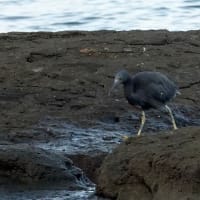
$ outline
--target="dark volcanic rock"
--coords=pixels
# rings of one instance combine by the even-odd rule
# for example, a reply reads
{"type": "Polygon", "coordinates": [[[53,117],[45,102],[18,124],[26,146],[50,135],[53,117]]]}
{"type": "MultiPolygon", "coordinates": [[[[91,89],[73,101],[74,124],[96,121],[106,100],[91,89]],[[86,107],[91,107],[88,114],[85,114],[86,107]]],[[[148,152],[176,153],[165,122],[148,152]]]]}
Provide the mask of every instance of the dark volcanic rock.
{"type": "Polygon", "coordinates": [[[126,101],[121,93],[117,93],[113,96],[109,98],[107,94],[112,84],[115,72],[122,68],[126,68],[132,73],[147,70],[154,70],[159,71],[168,75],[177,82],[180,87],[182,95],[175,101],[182,104],[199,105],[200,92],[199,88],[200,84],[200,31],[176,32],[170,32],[163,30],[158,31],[127,31],[117,32],[113,31],[81,32],[75,31],[52,33],[16,33],[0,34],[0,110],[1,110],[0,121],[1,132],[17,130],[21,130],[36,123],[45,116],[50,116],[63,117],[78,122],[84,121],[84,124],[91,124],[92,120],[98,120],[111,115],[115,114],[119,116],[133,109],[126,101]]]}
{"type": "Polygon", "coordinates": [[[169,135],[169,132],[163,135],[157,135],[137,137],[131,138],[115,149],[114,152],[107,156],[100,169],[97,186],[97,193],[102,196],[108,197],[119,200],[131,200],[135,199],[140,200],[178,200],[180,199],[185,200],[187,199],[198,200],[200,195],[200,127],[189,127],[180,129],[169,135]]]}
{"type": "MultiPolygon", "coordinates": [[[[112,84],[114,75],[118,70],[125,68],[131,73],[147,70],[159,71],[169,76],[178,84],[182,95],[176,98],[170,106],[173,110],[178,127],[193,126],[199,126],[200,120],[200,31],[174,32],[161,30],[157,31],[99,31],[95,32],[77,31],[50,33],[46,32],[28,33],[16,33],[0,34],[0,139],[2,144],[13,144],[2,146],[3,161],[0,170],[2,176],[1,180],[9,178],[27,183],[31,182],[38,183],[43,182],[52,184],[58,180],[65,182],[67,177],[69,185],[80,176],[73,173],[65,164],[62,154],[52,153],[52,151],[64,152],[71,156],[77,166],[83,168],[92,179],[96,180],[96,170],[100,165],[106,153],[111,151],[121,140],[121,136],[135,134],[138,128],[140,119],[140,113],[127,103],[121,89],[108,98],[108,92],[112,84]],[[24,143],[47,149],[45,151],[30,147],[24,148],[24,143]],[[49,117],[56,122],[48,122],[44,125],[39,124],[49,117]],[[47,167],[43,161],[50,163],[47,167]],[[38,155],[42,155],[41,159],[37,159],[38,155]],[[22,149],[17,149],[20,145],[22,149]],[[13,152],[13,156],[9,155],[13,152]],[[36,173],[33,169],[37,169],[36,173]]],[[[163,130],[171,130],[171,122],[168,115],[159,111],[150,111],[147,115],[147,122],[144,128],[145,133],[153,133],[163,130]]],[[[134,186],[143,192],[145,198],[153,197],[161,191],[165,194],[170,190],[166,187],[160,187],[148,180],[145,188],[138,177],[134,186]]],[[[148,154],[150,145],[147,141],[152,140],[165,141],[161,136],[148,136],[135,139],[138,141],[145,140],[148,145],[139,148],[144,148],[145,155],[143,163],[147,165],[146,160],[154,156],[148,154]]],[[[184,144],[190,144],[191,138],[183,140],[184,152],[188,150],[195,155],[198,151],[184,144]]],[[[175,167],[169,169],[168,176],[172,172],[172,178],[164,179],[171,184],[170,180],[178,183],[173,175],[175,167]]],[[[165,146],[166,152],[162,157],[167,168],[168,150],[165,146]]],[[[181,136],[171,136],[177,140],[177,144],[182,141],[181,136]]],[[[191,160],[184,156],[181,165],[184,161],[189,165],[191,160]]],[[[116,196],[119,188],[115,188],[114,192],[108,194],[116,196]]],[[[178,187],[172,190],[172,196],[177,191],[180,184],[176,184],[178,187]]],[[[154,150],[162,153],[162,148],[157,146],[154,150]]],[[[144,168],[138,161],[137,166],[144,170],[150,167],[144,168]]],[[[183,189],[184,185],[194,185],[184,180],[183,189]]],[[[158,175],[163,173],[158,165],[158,175]]],[[[129,179],[125,176],[119,184],[129,179]]],[[[118,176],[124,175],[124,171],[119,171],[118,176]]],[[[125,167],[118,162],[116,167],[125,167]]],[[[132,182],[123,190],[128,191],[127,187],[132,186],[132,182]]],[[[120,199],[126,193],[120,192],[120,199]]],[[[113,173],[115,173],[116,166],[113,166],[113,173]]],[[[152,174],[156,176],[156,172],[152,170],[152,174]]],[[[128,150],[124,152],[124,159],[128,150]]],[[[162,164],[162,160],[156,159],[162,164]]],[[[104,190],[99,188],[99,192],[104,190]]]]}
{"type": "Polygon", "coordinates": [[[63,187],[67,189],[79,189],[84,188],[84,180],[86,180],[81,170],[73,165],[72,161],[65,156],[60,153],[56,153],[38,148],[31,147],[28,145],[19,144],[21,145],[0,145],[0,184],[11,183],[33,186],[52,187],[56,188],[63,187]]]}

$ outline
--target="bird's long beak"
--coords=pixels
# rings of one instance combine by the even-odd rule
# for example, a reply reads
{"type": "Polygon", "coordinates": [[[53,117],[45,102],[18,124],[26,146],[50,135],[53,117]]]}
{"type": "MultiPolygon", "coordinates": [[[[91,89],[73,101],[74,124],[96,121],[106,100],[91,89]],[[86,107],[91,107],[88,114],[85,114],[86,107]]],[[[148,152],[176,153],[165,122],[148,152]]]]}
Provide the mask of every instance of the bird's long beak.
{"type": "Polygon", "coordinates": [[[120,84],[120,80],[116,78],[115,77],[113,85],[109,91],[108,96],[110,96],[112,91],[120,84]]]}

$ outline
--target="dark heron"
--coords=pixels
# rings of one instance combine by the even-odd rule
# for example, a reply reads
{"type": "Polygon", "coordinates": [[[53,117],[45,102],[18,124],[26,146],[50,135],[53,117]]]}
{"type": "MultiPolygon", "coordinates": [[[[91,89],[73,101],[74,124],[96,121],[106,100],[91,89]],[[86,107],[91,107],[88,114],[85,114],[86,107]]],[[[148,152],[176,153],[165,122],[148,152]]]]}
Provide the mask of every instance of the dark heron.
{"type": "Polygon", "coordinates": [[[142,114],[140,127],[137,134],[139,136],[141,133],[146,119],[145,116],[145,110],[152,109],[157,109],[163,106],[164,106],[169,113],[170,116],[172,121],[173,127],[175,129],[177,129],[177,127],[171,110],[167,103],[175,97],[179,92],[177,87],[174,82],[170,80],[164,75],[158,72],[154,72],[148,71],[140,72],[132,76],[125,70],[120,70],[115,76],[113,87],[111,89],[109,93],[120,84],[123,84],[125,97],[131,105],[138,107],[142,110],[142,114]]]}

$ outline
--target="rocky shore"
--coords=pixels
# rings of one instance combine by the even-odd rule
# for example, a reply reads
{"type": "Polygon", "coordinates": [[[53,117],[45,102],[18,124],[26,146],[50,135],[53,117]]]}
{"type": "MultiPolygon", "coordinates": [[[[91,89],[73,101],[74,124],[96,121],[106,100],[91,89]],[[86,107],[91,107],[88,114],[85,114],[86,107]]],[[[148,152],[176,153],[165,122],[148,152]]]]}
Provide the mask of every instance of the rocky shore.
{"type": "Polygon", "coordinates": [[[199,191],[199,164],[200,138],[198,137],[200,120],[200,31],[175,32],[161,31],[99,31],[95,32],[77,31],[51,33],[47,32],[25,33],[14,33],[0,34],[0,138],[0,178],[1,184],[16,182],[28,184],[53,186],[54,184],[62,188],[66,186],[66,190],[79,190],[92,185],[87,176],[97,185],[97,193],[101,196],[120,200],[137,199],[186,199],[198,199],[199,191]],[[108,98],[108,92],[112,84],[114,74],[119,70],[124,68],[133,73],[146,70],[159,71],[167,75],[178,84],[181,94],[170,104],[175,116],[179,130],[172,134],[172,126],[168,115],[164,112],[155,110],[147,112],[147,122],[144,128],[144,135],[140,138],[133,137],[125,143],[121,144],[123,135],[129,135],[134,136],[138,128],[140,119],[140,112],[129,105],[124,98],[122,88],[108,98]]]}
{"type": "Polygon", "coordinates": [[[156,200],[160,199],[164,200],[195,199],[199,199],[200,193],[199,187],[200,187],[199,165],[200,161],[200,135],[199,137],[200,128],[194,127],[190,127],[188,128],[182,128],[169,135],[169,132],[165,132],[161,135],[155,135],[132,138],[128,140],[115,149],[112,154],[106,157],[100,169],[99,178],[97,182],[97,193],[104,196],[109,197],[112,199],[125,200],[131,200],[135,199],[146,200],[156,200]]]}

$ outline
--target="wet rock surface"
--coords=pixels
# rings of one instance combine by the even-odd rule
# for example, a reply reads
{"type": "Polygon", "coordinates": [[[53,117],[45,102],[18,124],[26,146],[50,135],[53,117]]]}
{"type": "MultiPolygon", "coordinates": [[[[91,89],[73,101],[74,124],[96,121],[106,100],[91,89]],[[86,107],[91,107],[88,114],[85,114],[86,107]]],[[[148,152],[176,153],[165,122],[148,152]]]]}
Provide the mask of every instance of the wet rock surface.
{"type": "Polygon", "coordinates": [[[19,144],[17,145],[0,145],[0,169],[1,185],[6,183],[10,184],[12,183],[20,184],[25,186],[28,185],[33,187],[36,186],[58,188],[62,187],[67,188],[72,190],[77,188],[84,189],[84,182],[87,182],[87,180],[84,176],[83,172],[78,168],[74,166],[72,161],[63,154],[54,152],[48,151],[28,145],[19,144]]]}
{"type": "MultiPolygon", "coordinates": [[[[51,33],[16,33],[0,34],[0,108],[1,112],[0,119],[0,135],[1,145],[14,157],[18,155],[28,163],[31,159],[23,157],[23,151],[17,148],[27,146],[33,156],[39,151],[43,152],[38,162],[43,163],[43,156],[49,153],[52,157],[52,167],[56,161],[55,155],[61,155],[60,162],[64,163],[66,158],[71,158],[73,162],[72,167],[77,166],[82,169],[83,176],[87,175],[92,181],[96,182],[101,164],[105,156],[120,144],[124,135],[134,136],[139,126],[140,120],[140,112],[129,105],[124,98],[122,88],[115,92],[108,98],[108,92],[112,84],[115,72],[123,68],[133,73],[146,70],[153,70],[162,72],[171,77],[179,86],[181,93],[175,100],[169,104],[173,111],[178,127],[183,127],[194,126],[200,126],[200,105],[199,101],[200,93],[200,31],[176,32],[163,31],[135,31],[119,32],[111,31],[83,32],[79,31],[51,33]],[[8,150],[11,146],[15,149],[14,153],[8,150]]],[[[38,195],[38,199],[58,198],[63,199],[97,199],[98,197],[91,195],[94,191],[94,187],[83,190],[77,185],[77,193],[70,193],[66,185],[66,190],[55,190],[49,194],[48,189],[41,192],[38,188],[33,192],[23,189],[24,199],[34,199],[38,195]]],[[[160,138],[163,133],[171,132],[172,126],[169,116],[164,110],[152,110],[147,113],[147,121],[144,128],[144,135],[148,138],[157,132],[160,138]]],[[[50,173],[53,177],[63,173],[61,169],[50,173]]],[[[16,191],[14,198],[23,196],[16,191]]],[[[82,186],[88,187],[86,181],[82,186]]],[[[10,178],[15,178],[11,173],[10,178]]],[[[49,186],[53,184],[49,180],[49,186]]],[[[0,188],[2,195],[4,190],[0,188]]],[[[21,171],[23,177],[24,170],[21,171]]],[[[62,183],[63,178],[59,179],[62,183]]]]}

